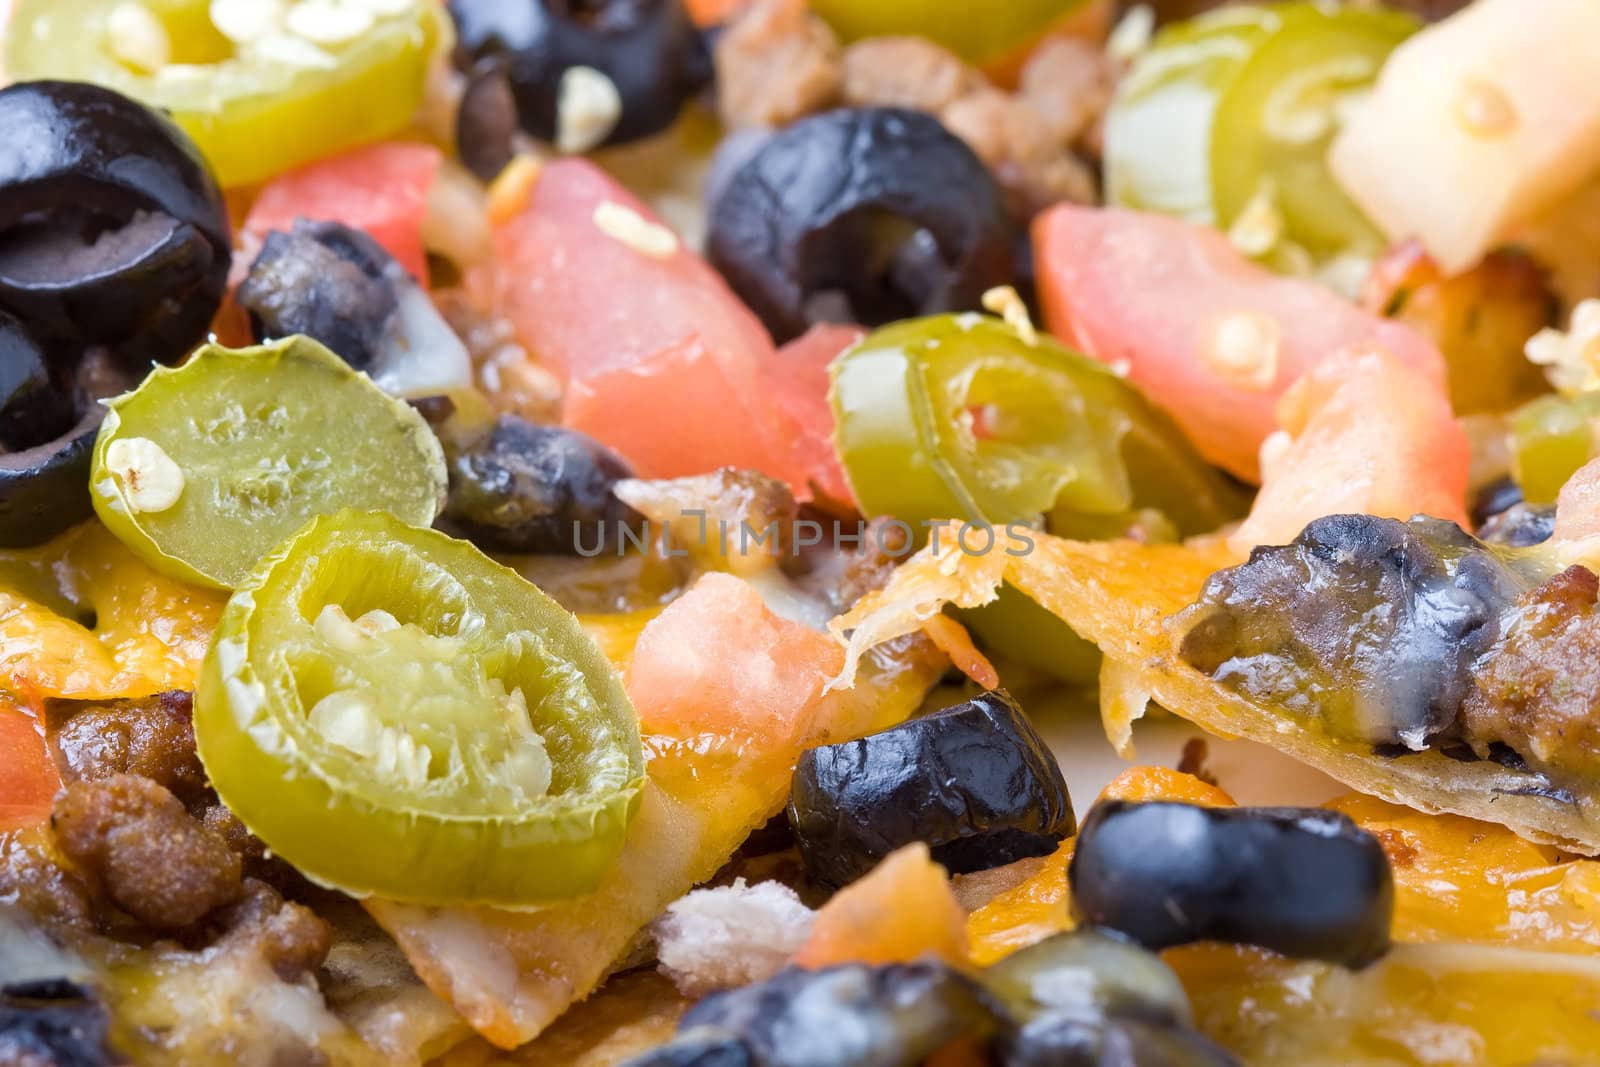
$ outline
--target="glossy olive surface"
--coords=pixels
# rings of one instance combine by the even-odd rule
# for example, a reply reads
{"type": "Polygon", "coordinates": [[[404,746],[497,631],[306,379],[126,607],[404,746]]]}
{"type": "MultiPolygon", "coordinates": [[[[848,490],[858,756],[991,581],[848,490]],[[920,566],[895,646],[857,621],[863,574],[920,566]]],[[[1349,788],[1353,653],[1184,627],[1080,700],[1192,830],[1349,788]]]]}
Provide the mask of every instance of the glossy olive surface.
{"type": "Polygon", "coordinates": [[[1012,281],[1013,228],[993,177],[973,152],[931,115],[892,107],[833,110],[795,123],[770,137],[734,175],[712,209],[707,255],[780,342],[791,340],[817,321],[852,321],[869,326],[945,311],[976,310],[986,289],[1012,281]]]}
{"type": "MultiPolygon", "coordinates": [[[[562,140],[561,101],[564,77],[575,68],[587,68],[608,78],[620,99],[620,115],[598,143],[623,144],[663,131],[675,120],[685,102],[709,82],[712,68],[705,42],[680,0],[449,0],[458,35],[456,64],[477,79],[501,78],[513,97],[522,129],[545,141],[562,140]]],[[[466,97],[461,122],[477,155],[481,152],[484,97],[475,92],[466,97]]]]}
{"type": "Polygon", "coordinates": [[[823,882],[841,886],[861,876],[892,851],[915,840],[929,843],[934,858],[955,873],[986,869],[1027,857],[1047,854],[1076,827],[1073,810],[1060,767],[1019,706],[1005,691],[992,691],[973,700],[854,741],[813,749],[802,755],[792,782],[788,819],[809,872],[823,882]]]}
{"type": "Polygon", "coordinates": [[[936,961],[876,967],[851,963],[819,970],[785,969],[767,981],[711,995],[690,1008],[680,1022],[677,1040],[628,1063],[628,1067],[811,1067],[871,1064],[875,1067],[916,1067],[958,1038],[986,1038],[999,1023],[981,988],[974,981],[936,961]]]}
{"type": "Polygon", "coordinates": [[[1121,932],[1148,948],[1159,949],[1200,941],[1219,941],[1257,945],[1286,955],[1360,967],[1386,952],[1394,903],[1393,876],[1380,842],[1344,815],[1324,809],[1208,808],[1179,803],[1106,801],[1092,811],[1082,827],[1068,871],[1074,915],[1081,921],[1121,932]]]}
{"type": "Polygon", "coordinates": [[[1232,690],[1316,719],[1334,736],[1377,744],[1400,744],[1415,750],[1451,728],[1470,685],[1469,665],[1494,635],[1498,614],[1528,586],[1498,555],[1448,521],[1422,518],[1407,522],[1361,515],[1336,515],[1313,521],[1289,546],[1256,548],[1248,562],[1212,576],[1186,617],[1192,622],[1178,649],[1184,660],[1232,690]]]}
{"type": "Polygon", "coordinates": [[[87,344],[103,345],[130,361],[176,362],[205,337],[225,289],[230,257],[230,228],[219,188],[189,137],[162,115],[111,90],[77,82],[24,82],[0,91],[0,306],[25,322],[34,336],[74,357],[87,344]]]}
{"type": "Polygon", "coordinates": [[[620,529],[642,525],[642,518],[612,493],[617,482],[633,475],[625,461],[593,439],[577,431],[535,424],[516,416],[501,416],[485,436],[450,456],[450,489],[441,525],[489,551],[558,555],[593,555],[618,549],[620,529]]]}

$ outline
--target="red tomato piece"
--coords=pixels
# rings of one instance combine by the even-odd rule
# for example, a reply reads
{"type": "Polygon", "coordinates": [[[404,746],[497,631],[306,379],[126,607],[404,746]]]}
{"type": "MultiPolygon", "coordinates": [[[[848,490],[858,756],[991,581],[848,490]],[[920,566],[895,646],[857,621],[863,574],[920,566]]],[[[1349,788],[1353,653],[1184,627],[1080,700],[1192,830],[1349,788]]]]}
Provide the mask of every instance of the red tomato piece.
{"type": "Polygon", "coordinates": [[[1379,348],[1346,350],[1318,364],[1282,398],[1278,415],[1288,439],[1279,438],[1283,449],[1266,448],[1264,485],[1246,521],[1230,542],[1242,552],[1257,545],[1288,543],[1313,519],[1332,514],[1368,514],[1405,520],[1420,513],[1470,526],[1464,507],[1470,464],[1470,445],[1439,384],[1379,348]]]}
{"type": "Polygon", "coordinates": [[[841,353],[865,336],[865,330],[855,326],[819,325],[779,349],[766,370],[765,388],[782,414],[795,426],[791,446],[801,471],[823,496],[842,504],[853,505],[853,497],[833,443],[834,417],[828,398],[829,382],[827,367],[841,353]]]}
{"type": "Polygon", "coordinates": [[[843,650],[831,637],[771,613],[752,586],[729,574],[709,573],[642,630],[625,681],[645,733],[680,739],[698,739],[736,752],[748,746],[761,751],[790,750],[796,755],[817,729],[815,721],[825,683],[842,668],[843,650]]]}
{"type": "Polygon", "coordinates": [[[272,180],[260,191],[242,226],[246,237],[258,240],[274,230],[288,230],[297,218],[338,222],[366,232],[400,262],[413,276],[425,284],[429,276],[421,231],[429,194],[443,161],[442,153],[431,145],[395,142],[368,146],[307,165],[272,180]]]}
{"type": "Polygon", "coordinates": [[[1121,210],[1059,205],[1034,222],[1039,291],[1047,325],[1060,338],[1107,364],[1125,367],[1132,381],[1172,414],[1207,458],[1246,480],[1259,478],[1258,448],[1275,428],[1275,408],[1286,390],[1321,361],[1340,349],[1371,344],[1382,346],[1429,381],[1444,383],[1444,361],[1433,345],[1409,327],[1371,315],[1316,282],[1277,276],[1245,258],[1216,230],[1164,217],[1121,210]]]}
{"type": "MultiPolygon", "coordinates": [[[[697,339],[737,383],[753,379],[756,367],[773,351],[773,343],[760,323],[702,258],[681,246],[665,258],[647,254],[604,232],[595,221],[596,210],[607,202],[631,212],[646,224],[661,225],[645,205],[598,167],[582,159],[562,159],[544,166],[523,210],[495,229],[495,261],[473,280],[479,287],[487,280],[489,297],[540,361],[567,379],[581,379],[632,366],[663,351],[697,339]]],[[[672,413],[669,394],[657,417],[672,413]]]]}
{"type": "MultiPolygon", "coordinates": [[[[708,263],[687,248],[640,248],[604,229],[595,219],[600,208],[646,228],[662,225],[647,207],[602,170],[585,160],[565,159],[545,165],[522,210],[496,228],[494,262],[473,273],[468,282],[477,295],[509,320],[531,353],[568,382],[564,421],[623,454],[644,477],[677,477],[733,466],[758,470],[790,483],[804,500],[813,470],[831,494],[843,476],[815,454],[822,436],[832,436],[815,417],[815,396],[797,402],[788,393],[792,379],[786,367],[779,370],[772,338],[708,263]],[[798,426],[791,408],[810,413],[798,426]]],[[[808,364],[823,353],[808,344],[800,361],[808,364]]],[[[816,392],[818,374],[804,371],[805,389],[816,392]]]]}
{"type": "Polygon", "coordinates": [[[794,481],[793,462],[775,411],[750,377],[739,379],[698,340],[691,339],[621,367],[570,382],[563,407],[563,424],[592,436],[627,459],[641,478],[675,478],[730,467],[758,470],[786,481],[794,481]]]}
{"type": "Polygon", "coordinates": [[[0,767],[5,769],[0,775],[0,833],[37,824],[49,816],[54,796],[61,786],[59,774],[50,754],[37,715],[6,698],[0,698],[0,767]]]}

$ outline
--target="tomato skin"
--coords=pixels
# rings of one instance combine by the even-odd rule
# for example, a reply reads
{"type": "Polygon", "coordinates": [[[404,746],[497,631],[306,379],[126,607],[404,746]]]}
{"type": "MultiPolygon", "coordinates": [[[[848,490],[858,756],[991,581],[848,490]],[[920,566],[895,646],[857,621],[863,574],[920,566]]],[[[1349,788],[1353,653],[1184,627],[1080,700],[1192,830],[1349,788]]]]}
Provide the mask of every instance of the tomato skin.
{"type": "Polygon", "coordinates": [[[338,222],[367,232],[424,285],[429,281],[421,230],[429,192],[443,163],[443,153],[432,145],[392,142],[372,145],[306,165],[272,180],[261,190],[244,221],[245,236],[261,241],[269,231],[288,230],[296,218],[338,222]]]}
{"type": "Polygon", "coordinates": [[[54,796],[61,786],[59,773],[53,761],[43,734],[42,724],[36,714],[8,697],[0,697],[0,766],[6,770],[0,777],[0,833],[35,825],[48,818],[54,796]]]}
{"type": "Polygon", "coordinates": [[[1060,205],[1039,216],[1033,228],[1040,296],[1047,325],[1055,335],[1111,366],[1122,366],[1151,399],[1169,411],[1207,458],[1243,479],[1259,481],[1258,449],[1276,427],[1275,410],[1279,399],[1296,380],[1333,352],[1355,345],[1378,344],[1431,382],[1444,383],[1444,363],[1434,346],[1407,326],[1372,316],[1316,282],[1277,276],[1244,258],[1218,231],[1165,217],[1121,210],[1060,205]],[[1278,334],[1269,381],[1244,381],[1219,371],[1207,354],[1221,318],[1243,312],[1269,321],[1278,334]]]}
{"type": "Polygon", "coordinates": [[[801,470],[822,495],[841,504],[854,505],[851,491],[834,444],[834,416],[828,400],[829,383],[828,366],[836,358],[867,335],[862,327],[819,324],[795,340],[781,347],[767,366],[762,385],[777,407],[792,423],[796,431],[791,443],[801,470]]]}
{"type": "Polygon", "coordinates": [[[1471,529],[1464,505],[1471,457],[1469,442],[1440,387],[1381,349],[1345,350],[1319,364],[1283,396],[1278,418],[1293,440],[1266,464],[1266,479],[1249,517],[1229,542],[1242,552],[1257,545],[1276,545],[1290,542],[1311,520],[1335,513],[1368,514],[1405,520],[1419,513],[1450,520],[1471,529]]]}

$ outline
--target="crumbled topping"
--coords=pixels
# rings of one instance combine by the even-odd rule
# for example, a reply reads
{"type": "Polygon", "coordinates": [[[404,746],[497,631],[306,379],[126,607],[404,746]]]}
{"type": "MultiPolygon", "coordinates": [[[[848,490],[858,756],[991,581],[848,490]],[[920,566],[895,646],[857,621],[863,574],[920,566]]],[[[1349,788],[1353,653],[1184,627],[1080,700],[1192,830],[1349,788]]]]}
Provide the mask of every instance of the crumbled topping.
{"type": "Polygon", "coordinates": [[[622,115],[623,105],[619,90],[609,77],[597,69],[580,65],[566,69],[561,78],[558,91],[556,147],[563,153],[576,154],[586,152],[601,145],[615,128],[622,115]]]}
{"type": "Polygon", "coordinates": [[[318,45],[337,46],[354,41],[374,27],[375,18],[371,12],[352,5],[335,4],[326,0],[303,0],[288,11],[285,17],[285,26],[290,32],[318,45]]]}
{"type": "Polygon", "coordinates": [[[183,472],[159,444],[147,438],[117,438],[108,445],[105,458],[106,466],[122,485],[124,499],[133,513],[158,513],[168,510],[177,503],[183,492],[186,480],[183,472]]]}
{"type": "Polygon", "coordinates": [[[1600,388],[1600,299],[1587,299],[1574,308],[1568,330],[1564,332],[1555,328],[1544,329],[1529,340],[1525,347],[1525,354],[1531,362],[1544,368],[1546,377],[1557,390],[1568,394],[1600,388]]]}
{"type": "Polygon", "coordinates": [[[1017,333],[1026,344],[1033,346],[1038,345],[1038,335],[1025,303],[1013,287],[1006,285],[989,289],[982,296],[982,304],[986,310],[998,315],[1017,333]]]}
{"type": "Polygon", "coordinates": [[[607,200],[596,206],[593,215],[594,224],[605,234],[640,254],[650,258],[665,260],[676,254],[680,246],[677,236],[667,227],[651,222],[626,205],[607,200]]]}
{"type": "Polygon", "coordinates": [[[1279,243],[1285,233],[1285,221],[1277,206],[1276,192],[1271,182],[1265,182],[1240,212],[1228,229],[1229,240],[1243,255],[1254,257],[1264,255],[1279,243]]]}
{"type": "Polygon", "coordinates": [[[127,0],[113,7],[107,18],[107,34],[112,53],[118,60],[142,73],[151,73],[159,70],[171,60],[171,41],[166,29],[158,17],[142,3],[127,0]]]}
{"type": "Polygon", "coordinates": [[[774,880],[747,885],[742,877],[729,886],[696,890],[674,903],[652,927],[661,968],[685,996],[694,997],[770,979],[805,942],[815,917],[790,888],[774,880]]]}
{"type": "Polygon", "coordinates": [[[1455,102],[1456,117],[1468,131],[1479,137],[1491,138],[1504,136],[1515,130],[1518,124],[1518,117],[1514,106],[1502,90],[1492,83],[1478,78],[1469,78],[1462,86],[1455,102]]]}
{"type": "Polygon", "coordinates": [[[1216,321],[1203,353],[1206,364],[1235,387],[1256,391],[1268,390],[1277,379],[1281,344],[1281,330],[1277,322],[1269,316],[1257,312],[1239,311],[1222,317],[1216,321]]]}
{"type": "Polygon", "coordinates": [[[1106,42],[1106,54],[1120,63],[1130,63],[1148,48],[1155,30],[1156,16],[1154,9],[1148,4],[1138,4],[1127,11],[1114,27],[1106,42]]]}
{"type": "Polygon", "coordinates": [[[487,213],[490,221],[496,225],[505,222],[524,210],[542,171],[542,162],[539,157],[528,153],[522,153],[515,156],[495,178],[489,186],[487,198],[487,213]]]}
{"type": "Polygon", "coordinates": [[[211,0],[209,11],[211,22],[219,32],[237,45],[249,45],[279,31],[286,10],[282,0],[211,0]]]}

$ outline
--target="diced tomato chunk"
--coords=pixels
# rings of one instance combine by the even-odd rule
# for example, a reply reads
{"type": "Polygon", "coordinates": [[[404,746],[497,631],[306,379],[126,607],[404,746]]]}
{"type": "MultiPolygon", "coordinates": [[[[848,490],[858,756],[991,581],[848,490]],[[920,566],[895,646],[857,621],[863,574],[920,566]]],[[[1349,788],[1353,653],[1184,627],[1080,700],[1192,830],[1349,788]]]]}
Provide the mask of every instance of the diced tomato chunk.
{"type": "Polygon", "coordinates": [[[859,326],[817,325],[801,337],[781,347],[771,361],[764,379],[764,389],[795,428],[791,445],[801,472],[828,498],[846,505],[854,501],[834,444],[834,416],[828,400],[829,387],[828,364],[866,335],[859,326]]]}
{"type": "Polygon", "coordinates": [[[845,344],[843,331],[827,331],[798,341],[799,350],[780,357],[765,329],[705,260],[681,246],[664,253],[617,235],[617,226],[660,227],[660,222],[643,203],[596,166],[577,158],[545,165],[522,210],[495,228],[496,261],[474,272],[468,283],[478,297],[506,317],[535,358],[562,376],[569,386],[564,421],[622,453],[646,477],[671,477],[702,473],[728,466],[754,469],[790,483],[803,500],[813,478],[831,497],[844,485],[831,450],[831,417],[827,417],[825,364],[830,346],[845,344]],[[603,228],[595,219],[604,204],[612,221],[603,228]]]}
{"type": "Polygon", "coordinates": [[[61,784],[57,769],[50,755],[38,718],[8,698],[0,698],[0,803],[0,833],[37,824],[48,817],[54,796],[61,784]]]}
{"type": "Polygon", "coordinates": [[[947,871],[932,860],[927,845],[918,842],[896,850],[865,876],[838,892],[818,913],[809,937],[791,961],[798,966],[815,969],[850,961],[877,965],[909,962],[930,955],[959,966],[967,961],[965,912],[955,898],[947,871]]]}
{"type": "MultiPolygon", "coordinates": [[[[596,210],[610,202],[649,226],[661,223],[642,202],[594,164],[580,159],[562,159],[544,166],[523,210],[495,229],[495,263],[489,267],[489,296],[540,361],[567,379],[584,379],[634,365],[665,350],[696,340],[730,370],[731,380],[749,379],[774,346],[764,328],[703,259],[683,246],[664,258],[645,252],[606,232],[595,222],[596,210]]],[[[670,394],[659,414],[671,414],[670,394]]]]}
{"type": "Polygon", "coordinates": [[[644,357],[633,364],[570,382],[563,409],[563,424],[593,436],[628,460],[640,477],[669,478],[705,473],[723,467],[754,469],[788,481],[794,465],[773,410],[751,381],[738,379],[697,340],[692,339],[644,357]]]}
{"type": "Polygon", "coordinates": [[[434,146],[411,143],[384,143],[368,146],[310,164],[272,180],[259,193],[242,226],[246,235],[259,240],[272,231],[289,229],[297,218],[339,222],[367,233],[395,257],[414,277],[426,284],[429,275],[421,231],[429,194],[444,158],[434,146]]]}
{"type": "Polygon", "coordinates": [[[1444,382],[1443,358],[1427,340],[1407,326],[1373,316],[1316,282],[1277,276],[1245,258],[1217,231],[1170,218],[1121,210],[1060,205],[1039,216],[1034,225],[1039,291],[1047,325],[1059,337],[1109,365],[1124,367],[1131,379],[1177,420],[1207,458],[1246,480],[1258,478],[1258,449],[1275,427],[1275,409],[1282,394],[1314,366],[1342,348],[1378,344],[1430,381],[1444,382]]]}
{"type": "Polygon", "coordinates": [[[1321,362],[1283,396],[1278,415],[1287,437],[1280,450],[1266,449],[1264,484],[1250,515],[1231,541],[1242,551],[1257,545],[1288,543],[1311,521],[1324,515],[1351,513],[1406,519],[1420,513],[1469,525],[1464,506],[1470,463],[1470,445],[1439,384],[1380,348],[1347,350],[1321,362]]]}
{"type": "Polygon", "coordinates": [[[797,757],[802,744],[811,736],[824,685],[842,667],[843,651],[830,636],[772,614],[753,587],[731,574],[709,573],[642,630],[625,681],[645,733],[680,739],[696,739],[735,751],[754,741],[767,750],[788,745],[797,757]]]}

